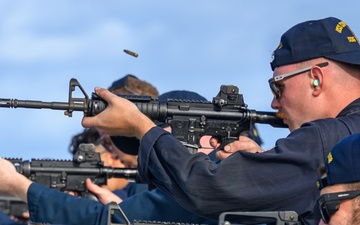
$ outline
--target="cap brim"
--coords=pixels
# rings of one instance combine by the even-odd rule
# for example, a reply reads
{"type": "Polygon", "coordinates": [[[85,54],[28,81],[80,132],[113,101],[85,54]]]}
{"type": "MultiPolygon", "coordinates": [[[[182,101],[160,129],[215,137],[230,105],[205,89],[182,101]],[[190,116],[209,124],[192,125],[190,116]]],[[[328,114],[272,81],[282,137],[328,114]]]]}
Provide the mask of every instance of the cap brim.
{"type": "Polygon", "coordinates": [[[333,55],[329,55],[323,57],[327,58],[332,59],[332,60],[355,65],[360,65],[360,51],[353,51],[355,52],[350,52],[339,54],[333,55]]]}
{"type": "Polygon", "coordinates": [[[138,155],[138,151],[140,143],[139,139],[138,139],[134,137],[129,137],[115,136],[111,136],[111,139],[114,144],[118,149],[127,154],[134,155],[138,155]]]}

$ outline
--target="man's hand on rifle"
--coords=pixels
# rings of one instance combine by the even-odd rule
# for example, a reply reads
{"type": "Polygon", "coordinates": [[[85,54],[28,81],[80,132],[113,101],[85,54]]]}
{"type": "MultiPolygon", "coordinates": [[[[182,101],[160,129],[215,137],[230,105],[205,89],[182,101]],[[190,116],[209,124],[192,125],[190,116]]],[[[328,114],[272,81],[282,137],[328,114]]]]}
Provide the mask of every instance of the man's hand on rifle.
{"type": "Polygon", "coordinates": [[[117,96],[106,89],[101,88],[97,87],[95,90],[96,94],[107,102],[108,104],[107,108],[99,114],[95,116],[91,117],[84,117],[82,121],[82,126],[86,128],[92,127],[96,127],[108,134],[113,135],[142,138],[147,131],[156,126],[147,116],[140,112],[136,105],[126,99],[117,96]]]}
{"type": "Polygon", "coordinates": [[[10,215],[10,219],[11,219],[17,222],[22,224],[29,220],[30,219],[30,215],[29,212],[23,212],[22,214],[22,218],[18,218],[14,216],[10,215]]]}
{"type": "Polygon", "coordinates": [[[27,191],[29,187],[32,182],[24,176],[17,172],[13,164],[7,160],[0,158],[0,193],[12,195],[21,199],[22,201],[27,202],[27,191]]]}
{"type": "Polygon", "coordinates": [[[88,190],[98,198],[99,202],[105,205],[111,202],[115,202],[119,205],[122,201],[123,200],[109,190],[105,188],[100,187],[92,182],[89,178],[87,179],[86,180],[86,186],[88,190]]]}
{"type": "Polygon", "coordinates": [[[224,150],[218,150],[216,154],[216,157],[221,160],[223,160],[225,159],[235,152],[240,151],[245,151],[255,153],[260,153],[264,151],[262,149],[255,141],[248,137],[239,135],[239,140],[233,142],[229,144],[224,147],[224,150]]]}

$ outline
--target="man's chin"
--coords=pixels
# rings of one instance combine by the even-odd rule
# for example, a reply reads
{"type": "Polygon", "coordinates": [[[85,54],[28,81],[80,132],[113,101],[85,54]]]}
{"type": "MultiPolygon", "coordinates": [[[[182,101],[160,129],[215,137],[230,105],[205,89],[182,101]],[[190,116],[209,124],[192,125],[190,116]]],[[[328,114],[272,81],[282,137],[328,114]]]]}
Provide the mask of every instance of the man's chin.
{"type": "Polygon", "coordinates": [[[289,128],[290,132],[292,132],[297,129],[301,127],[293,124],[291,124],[287,123],[287,124],[289,128]]]}

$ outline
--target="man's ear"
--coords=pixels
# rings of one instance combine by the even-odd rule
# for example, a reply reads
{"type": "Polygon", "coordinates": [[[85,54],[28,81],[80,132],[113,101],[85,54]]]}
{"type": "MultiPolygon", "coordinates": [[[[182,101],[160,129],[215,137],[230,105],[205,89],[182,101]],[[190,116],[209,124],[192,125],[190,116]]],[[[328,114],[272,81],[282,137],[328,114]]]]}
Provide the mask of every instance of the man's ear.
{"type": "Polygon", "coordinates": [[[110,166],[112,166],[114,162],[114,160],[111,153],[107,152],[106,152],[104,153],[103,154],[105,159],[104,162],[105,163],[110,166]]]}
{"type": "Polygon", "coordinates": [[[321,91],[322,93],[322,88],[324,80],[324,73],[322,69],[318,67],[314,67],[311,71],[310,80],[311,80],[311,84],[310,84],[313,89],[313,95],[316,96],[320,95],[321,91]]]}

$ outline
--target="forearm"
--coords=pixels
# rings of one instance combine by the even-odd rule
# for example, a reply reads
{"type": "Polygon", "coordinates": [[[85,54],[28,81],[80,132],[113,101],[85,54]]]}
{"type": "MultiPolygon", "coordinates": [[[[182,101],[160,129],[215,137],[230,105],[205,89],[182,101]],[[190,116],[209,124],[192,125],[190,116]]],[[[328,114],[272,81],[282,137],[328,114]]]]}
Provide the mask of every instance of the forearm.
{"type": "Polygon", "coordinates": [[[143,137],[151,128],[156,127],[156,126],[153,121],[151,121],[148,117],[143,114],[139,114],[139,119],[134,121],[141,121],[141,122],[136,124],[136,129],[135,127],[136,133],[136,137],[141,140],[143,137]]]}
{"type": "Polygon", "coordinates": [[[20,174],[19,174],[18,178],[13,178],[17,180],[16,184],[12,185],[11,189],[13,190],[13,195],[19,198],[23,201],[27,203],[28,201],[27,196],[28,190],[30,186],[32,183],[32,181],[31,181],[24,176],[20,174]]]}
{"type": "MultiPolygon", "coordinates": [[[[46,188],[38,184],[34,183],[29,187],[28,196],[28,204],[31,222],[40,222],[54,224],[76,224],[99,225],[106,225],[108,216],[109,209],[108,205],[104,206],[99,202],[93,200],[75,197],[68,194],[46,188]]],[[[115,221],[122,223],[124,223],[121,217],[116,212],[115,221]]]]}

